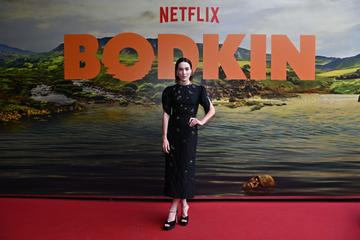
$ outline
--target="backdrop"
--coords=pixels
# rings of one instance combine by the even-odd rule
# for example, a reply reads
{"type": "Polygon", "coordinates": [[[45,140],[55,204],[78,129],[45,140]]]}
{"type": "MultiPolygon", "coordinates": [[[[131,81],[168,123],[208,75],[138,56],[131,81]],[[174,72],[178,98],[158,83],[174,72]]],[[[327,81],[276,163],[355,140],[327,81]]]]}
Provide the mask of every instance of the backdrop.
{"type": "MultiPolygon", "coordinates": [[[[216,116],[207,124],[199,128],[196,181],[197,195],[212,196],[243,196],[247,195],[288,196],[358,196],[360,192],[360,151],[359,132],[360,104],[357,99],[360,92],[360,46],[359,1],[346,0],[332,1],[297,0],[293,1],[200,1],[102,1],[9,1],[1,0],[0,39],[0,194],[44,194],[132,196],[162,196],[165,161],[161,148],[161,121],[162,117],[161,94],[165,87],[174,84],[174,79],[158,79],[158,34],[181,34],[193,39],[200,55],[193,82],[205,86],[216,109],[216,116]],[[98,46],[94,54],[100,61],[107,43],[115,36],[126,32],[137,33],[146,39],[153,49],[155,57],[149,72],[141,79],[131,82],[117,79],[102,62],[96,76],[74,80],[64,80],[64,34],[88,34],[97,39],[98,46]],[[316,37],[315,80],[301,80],[291,64],[287,65],[285,81],[271,80],[272,35],[286,35],[295,48],[300,53],[300,35],[310,35],[316,37]],[[219,67],[219,79],[203,80],[203,34],[219,34],[219,49],[229,34],[245,34],[244,38],[233,55],[248,80],[232,80],[227,77],[226,69],[219,67]],[[251,35],[266,34],[266,75],[261,81],[253,80],[251,74],[251,35]],[[260,186],[258,190],[246,191],[241,186],[256,175],[254,184],[260,186]]],[[[128,46],[118,53],[118,62],[126,67],[136,66],[140,54],[128,46]]],[[[174,49],[174,61],[184,53],[179,49],[174,49]]],[[[79,67],[86,67],[86,63],[79,62],[79,67]]],[[[79,53],[86,51],[87,47],[79,49],[79,53]]],[[[204,114],[200,107],[199,118],[204,114]]]]}

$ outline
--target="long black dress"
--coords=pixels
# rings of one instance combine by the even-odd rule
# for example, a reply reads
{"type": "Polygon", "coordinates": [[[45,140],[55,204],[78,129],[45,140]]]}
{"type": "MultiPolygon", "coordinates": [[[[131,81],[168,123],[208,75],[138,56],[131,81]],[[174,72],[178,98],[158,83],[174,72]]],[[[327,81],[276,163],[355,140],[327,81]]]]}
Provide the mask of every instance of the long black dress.
{"type": "Polygon", "coordinates": [[[193,84],[185,85],[175,84],[164,89],[162,96],[162,101],[163,109],[170,117],[168,127],[167,136],[170,146],[170,152],[165,154],[165,174],[164,195],[175,198],[193,198],[196,192],[195,183],[195,166],[197,139],[197,130],[198,126],[190,127],[189,122],[190,117],[196,117],[199,104],[204,108],[206,114],[210,108],[210,99],[207,94],[206,87],[193,84]]]}

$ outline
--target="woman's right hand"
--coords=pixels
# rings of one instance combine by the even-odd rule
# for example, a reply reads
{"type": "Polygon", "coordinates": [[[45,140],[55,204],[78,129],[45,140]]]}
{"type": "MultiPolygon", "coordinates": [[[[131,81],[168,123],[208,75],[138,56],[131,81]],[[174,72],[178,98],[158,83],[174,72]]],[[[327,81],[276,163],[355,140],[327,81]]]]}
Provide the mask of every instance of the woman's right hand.
{"type": "Polygon", "coordinates": [[[162,144],[163,152],[164,152],[168,154],[170,151],[170,146],[169,142],[167,138],[164,138],[163,141],[163,146],[162,144]]]}

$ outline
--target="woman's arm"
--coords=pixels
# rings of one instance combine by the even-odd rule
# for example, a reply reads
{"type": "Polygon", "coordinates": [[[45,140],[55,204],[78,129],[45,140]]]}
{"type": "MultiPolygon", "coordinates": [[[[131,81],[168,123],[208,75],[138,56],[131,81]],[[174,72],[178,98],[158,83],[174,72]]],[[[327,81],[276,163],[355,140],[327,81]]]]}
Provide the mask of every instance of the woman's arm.
{"type": "Polygon", "coordinates": [[[203,125],[207,123],[215,114],[215,112],[216,112],[214,107],[211,101],[210,102],[210,108],[208,112],[200,121],[199,125],[203,125]]]}
{"type": "Polygon", "coordinates": [[[163,114],[162,123],[162,139],[163,143],[162,147],[164,152],[167,153],[169,153],[170,149],[169,143],[167,137],[167,133],[169,120],[169,116],[164,110],[163,114]]]}
{"type": "Polygon", "coordinates": [[[201,125],[203,125],[207,123],[215,114],[215,112],[216,112],[214,107],[211,101],[210,102],[210,106],[209,110],[204,117],[200,120],[199,120],[196,118],[190,118],[189,123],[190,126],[192,127],[196,125],[196,124],[201,125]]]}

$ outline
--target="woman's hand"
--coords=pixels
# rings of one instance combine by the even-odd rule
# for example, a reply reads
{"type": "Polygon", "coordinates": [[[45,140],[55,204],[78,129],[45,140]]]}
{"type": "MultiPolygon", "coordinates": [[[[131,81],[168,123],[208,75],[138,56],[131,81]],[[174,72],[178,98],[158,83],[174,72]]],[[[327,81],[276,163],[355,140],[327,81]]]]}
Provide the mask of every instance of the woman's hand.
{"type": "Polygon", "coordinates": [[[200,125],[200,126],[204,125],[204,123],[196,118],[190,118],[189,123],[190,127],[192,127],[196,125],[200,125]]]}
{"type": "Polygon", "coordinates": [[[164,152],[168,154],[170,151],[170,146],[169,142],[167,138],[164,138],[163,141],[163,146],[162,144],[163,152],[164,152]]]}

